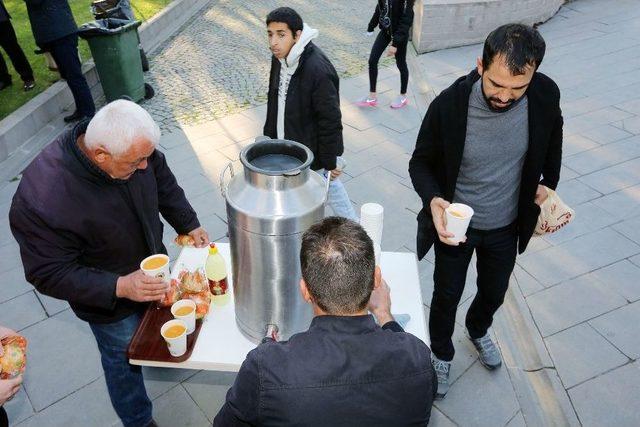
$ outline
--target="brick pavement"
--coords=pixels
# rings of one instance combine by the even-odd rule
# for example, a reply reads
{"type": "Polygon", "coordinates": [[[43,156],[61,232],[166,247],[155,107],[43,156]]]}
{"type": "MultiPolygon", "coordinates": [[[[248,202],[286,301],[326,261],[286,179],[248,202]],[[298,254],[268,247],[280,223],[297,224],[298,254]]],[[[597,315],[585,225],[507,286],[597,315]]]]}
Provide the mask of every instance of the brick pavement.
{"type": "MultiPolygon", "coordinates": [[[[159,122],[163,131],[174,130],[180,126],[202,123],[228,115],[266,102],[270,61],[270,55],[267,44],[265,18],[269,11],[284,4],[275,0],[257,1],[212,0],[202,13],[165,44],[151,58],[151,70],[147,75],[148,82],[156,89],[156,96],[144,104],[159,122]]],[[[298,11],[307,24],[320,31],[320,36],[314,41],[328,54],[341,77],[357,75],[366,68],[369,50],[373,40],[363,36],[374,7],[363,8],[362,2],[355,0],[337,2],[295,0],[285,3],[298,11]]],[[[382,66],[393,62],[383,58],[382,66]]]]}

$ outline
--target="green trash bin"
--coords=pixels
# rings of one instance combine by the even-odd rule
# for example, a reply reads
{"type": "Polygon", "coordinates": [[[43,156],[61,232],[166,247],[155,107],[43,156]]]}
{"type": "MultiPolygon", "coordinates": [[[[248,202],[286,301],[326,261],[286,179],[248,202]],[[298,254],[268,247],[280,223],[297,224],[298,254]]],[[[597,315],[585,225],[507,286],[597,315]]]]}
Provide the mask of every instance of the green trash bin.
{"type": "Polygon", "coordinates": [[[88,42],[106,98],[108,102],[127,96],[136,103],[145,98],[145,86],[138,39],[137,27],[141,25],[141,21],[132,21],[116,28],[111,28],[102,32],[96,31],[83,31],[82,27],[78,34],[88,42]]]}

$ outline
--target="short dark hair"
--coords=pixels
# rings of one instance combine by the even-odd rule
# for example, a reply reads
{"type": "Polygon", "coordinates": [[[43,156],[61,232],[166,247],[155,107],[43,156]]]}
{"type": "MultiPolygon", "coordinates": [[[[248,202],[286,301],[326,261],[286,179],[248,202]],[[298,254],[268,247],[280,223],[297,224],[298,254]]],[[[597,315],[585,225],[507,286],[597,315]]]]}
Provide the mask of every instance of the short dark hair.
{"type": "Polygon", "coordinates": [[[359,312],[367,306],[374,284],[375,259],[373,242],[364,229],[354,221],[339,217],[329,217],[307,229],[303,236],[300,256],[303,278],[314,301],[322,310],[330,314],[351,314],[359,312]]]}
{"type": "Polygon", "coordinates": [[[500,27],[491,32],[487,38],[484,44],[482,63],[484,69],[488,69],[497,55],[503,55],[509,69],[513,75],[521,75],[525,73],[527,66],[534,66],[536,70],[540,65],[543,59],[545,53],[546,45],[544,40],[537,30],[530,26],[519,24],[508,24],[500,27]]]}
{"type": "Polygon", "coordinates": [[[289,7],[281,7],[272,11],[267,15],[266,20],[267,27],[271,22],[275,22],[286,23],[289,28],[292,32],[294,37],[296,36],[296,32],[303,29],[303,21],[300,15],[293,9],[289,7]]]}

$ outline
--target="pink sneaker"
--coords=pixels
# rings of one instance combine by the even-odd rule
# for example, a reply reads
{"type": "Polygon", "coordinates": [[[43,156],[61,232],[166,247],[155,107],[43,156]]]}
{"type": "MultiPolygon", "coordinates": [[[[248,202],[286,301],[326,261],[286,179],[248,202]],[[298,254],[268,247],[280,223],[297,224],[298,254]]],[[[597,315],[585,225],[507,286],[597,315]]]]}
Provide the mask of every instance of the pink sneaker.
{"type": "Polygon", "coordinates": [[[376,107],[377,105],[377,100],[376,98],[372,99],[367,96],[362,98],[358,100],[355,104],[360,107],[376,107]]]}
{"type": "Polygon", "coordinates": [[[390,105],[391,108],[397,109],[402,108],[408,104],[408,98],[405,96],[399,95],[390,105]]]}

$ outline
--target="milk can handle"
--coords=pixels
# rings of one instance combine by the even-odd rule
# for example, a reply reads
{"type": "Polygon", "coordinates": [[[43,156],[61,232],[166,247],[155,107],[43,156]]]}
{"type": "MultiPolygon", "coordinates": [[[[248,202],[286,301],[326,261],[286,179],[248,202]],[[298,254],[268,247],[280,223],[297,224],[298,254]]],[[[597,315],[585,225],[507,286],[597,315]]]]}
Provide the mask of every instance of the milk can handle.
{"type": "Polygon", "coordinates": [[[328,200],[329,194],[329,190],[331,179],[331,171],[327,171],[326,187],[325,190],[324,202],[325,204],[328,200]]]}
{"type": "Polygon", "coordinates": [[[229,162],[220,173],[219,181],[220,189],[222,197],[226,199],[226,195],[228,187],[228,184],[225,185],[225,181],[224,178],[227,170],[230,170],[230,174],[232,179],[234,176],[233,163],[229,162]]]}

